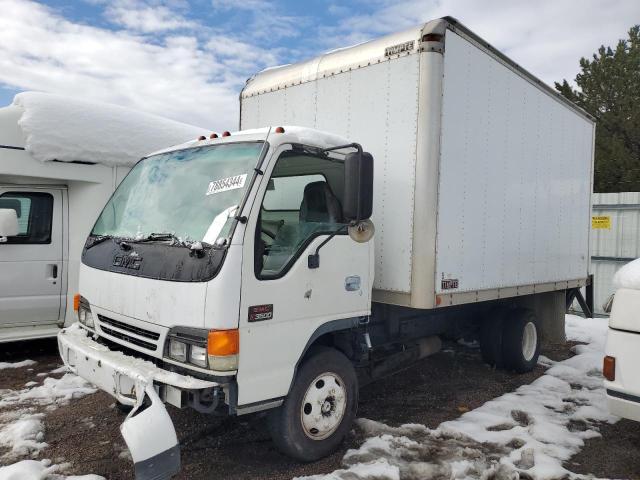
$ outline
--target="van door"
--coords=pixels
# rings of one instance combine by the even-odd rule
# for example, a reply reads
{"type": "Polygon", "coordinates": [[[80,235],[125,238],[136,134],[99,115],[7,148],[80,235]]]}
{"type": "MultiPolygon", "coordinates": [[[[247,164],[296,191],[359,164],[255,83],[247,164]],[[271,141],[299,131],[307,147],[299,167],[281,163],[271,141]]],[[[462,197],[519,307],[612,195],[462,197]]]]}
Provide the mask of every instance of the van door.
{"type": "Polygon", "coordinates": [[[0,244],[0,327],[27,325],[56,324],[65,310],[65,298],[62,291],[63,259],[63,188],[32,188],[12,186],[0,186],[0,208],[10,208],[16,210],[19,227],[19,234],[0,244]]]}

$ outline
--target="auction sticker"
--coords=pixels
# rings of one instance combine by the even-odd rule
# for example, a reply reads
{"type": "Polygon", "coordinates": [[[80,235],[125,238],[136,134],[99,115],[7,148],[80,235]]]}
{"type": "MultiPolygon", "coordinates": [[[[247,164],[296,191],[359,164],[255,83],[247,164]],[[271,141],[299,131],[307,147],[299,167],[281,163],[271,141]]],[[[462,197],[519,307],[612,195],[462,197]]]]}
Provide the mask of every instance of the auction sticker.
{"type": "Polygon", "coordinates": [[[244,187],[247,178],[247,174],[242,174],[213,181],[209,183],[206,195],[210,195],[214,194],[244,187]]]}

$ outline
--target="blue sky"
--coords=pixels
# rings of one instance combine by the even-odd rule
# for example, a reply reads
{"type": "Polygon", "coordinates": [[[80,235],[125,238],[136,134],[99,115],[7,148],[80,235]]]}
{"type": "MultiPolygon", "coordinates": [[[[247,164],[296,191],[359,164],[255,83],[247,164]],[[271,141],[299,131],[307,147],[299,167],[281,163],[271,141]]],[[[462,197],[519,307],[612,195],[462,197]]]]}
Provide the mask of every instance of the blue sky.
{"type": "Polygon", "coordinates": [[[212,129],[235,129],[238,123],[238,94],[247,77],[266,67],[301,60],[334,48],[350,45],[446,15],[454,16],[546,82],[576,77],[579,57],[591,55],[601,44],[614,44],[635,23],[640,23],[640,3],[636,0],[537,0],[368,0],[340,1],[230,0],[90,0],[62,1],[0,0],[0,105],[9,104],[16,92],[27,90],[46,91],[123,105],[212,129]]]}

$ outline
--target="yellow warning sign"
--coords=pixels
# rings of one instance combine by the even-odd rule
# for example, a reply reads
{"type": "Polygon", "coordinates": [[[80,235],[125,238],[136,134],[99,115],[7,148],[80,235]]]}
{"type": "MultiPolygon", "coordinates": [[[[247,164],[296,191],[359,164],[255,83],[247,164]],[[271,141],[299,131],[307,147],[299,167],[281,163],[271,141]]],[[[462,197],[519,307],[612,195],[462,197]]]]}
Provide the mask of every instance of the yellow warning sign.
{"type": "Polygon", "coordinates": [[[592,229],[610,229],[611,227],[611,220],[610,216],[592,216],[592,229]]]}

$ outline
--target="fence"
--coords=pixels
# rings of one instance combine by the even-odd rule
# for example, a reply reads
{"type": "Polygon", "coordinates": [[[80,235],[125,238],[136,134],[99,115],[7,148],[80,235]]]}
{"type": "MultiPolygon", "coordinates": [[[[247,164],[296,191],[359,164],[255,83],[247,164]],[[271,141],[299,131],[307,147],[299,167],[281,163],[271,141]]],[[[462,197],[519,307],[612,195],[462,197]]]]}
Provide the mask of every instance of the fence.
{"type": "Polygon", "coordinates": [[[640,192],[623,192],[619,193],[594,193],[593,198],[591,242],[591,271],[594,275],[594,310],[597,315],[604,315],[602,308],[603,304],[614,290],[612,283],[613,276],[618,269],[626,263],[640,257],[640,192]]]}

